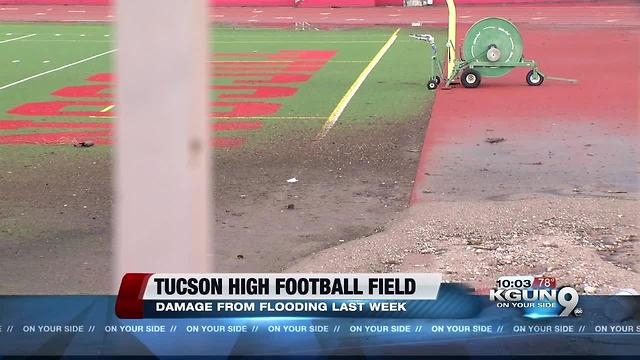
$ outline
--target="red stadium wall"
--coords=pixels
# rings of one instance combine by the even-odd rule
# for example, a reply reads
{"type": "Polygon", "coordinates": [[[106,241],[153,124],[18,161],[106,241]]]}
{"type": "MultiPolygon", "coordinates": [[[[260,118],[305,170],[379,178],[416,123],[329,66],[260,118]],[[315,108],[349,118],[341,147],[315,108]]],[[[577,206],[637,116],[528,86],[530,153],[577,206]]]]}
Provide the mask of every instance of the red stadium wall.
{"type": "Polygon", "coordinates": [[[321,8],[332,7],[372,7],[376,6],[376,0],[299,0],[296,5],[298,7],[317,7],[321,8]]]}
{"type": "MultiPolygon", "coordinates": [[[[495,4],[518,3],[539,3],[543,2],[550,3],[563,3],[576,2],[576,0],[455,0],[455,5],[472,4],[495,4]]],[[[434,0],[434,5],[441,5],[446,4],[446,0],[434,0]]]]}
{"type": "Polygon", "coordinates": [[[282,7],[295,7],[295,0],[209,0],[210,3],[215,6],[226,7],[241,7],[245,6],[266,7],[275,7],[273,6],[282,7]]]}

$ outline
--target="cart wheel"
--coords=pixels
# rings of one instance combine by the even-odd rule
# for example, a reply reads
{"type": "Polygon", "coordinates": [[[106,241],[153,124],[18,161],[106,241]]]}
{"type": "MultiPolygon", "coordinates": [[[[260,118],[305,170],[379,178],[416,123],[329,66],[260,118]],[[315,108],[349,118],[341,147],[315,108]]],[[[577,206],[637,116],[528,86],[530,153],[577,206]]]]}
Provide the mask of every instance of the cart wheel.
{"type": "Polygon", "coordinates": [[[534,70],[530,70],[532,71],[529,71],[526,77],[526,80],[529,86],[537,86],[541,85],[544,81],[544,77],[539,73],[535,72],[534,74],[534,70]]]}
{"type": "Polygon", "coordinates": [[[472,69],[466,69],[468,70],[464,70],[460,78],[461,80],[462,85],[466,88],[476,88],[480,85],[481,81],[481,77],[480,73],[476,70],[472,69]]]}
{"type": "Polygon", "coordinates": [[[440,77],[436,75],[435,78],[436,83],[438,86],[441,82],[441,78],[440,77]]]}
{"type": "Polygon", "coordinates": [[[427,84],[427,89],[430,90],[435,90],[438,86],[438,81],[436,80],[430,80],[427,84]]]}

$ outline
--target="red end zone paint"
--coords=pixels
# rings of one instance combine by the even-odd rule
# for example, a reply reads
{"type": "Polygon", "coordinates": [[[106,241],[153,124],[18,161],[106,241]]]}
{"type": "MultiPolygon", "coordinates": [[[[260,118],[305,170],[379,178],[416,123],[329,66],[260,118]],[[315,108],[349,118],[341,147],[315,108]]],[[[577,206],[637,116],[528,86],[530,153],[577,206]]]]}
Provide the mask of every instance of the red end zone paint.
{"type": "Polygon", "coordinates": [[[521,26],[527,57],[537,61],[546,75],[577,79],[577,85],[547,79],[540,87],[528,87],[524,79],[526,71],[517,69],[503,79],[484,78],[479,89],[454,88],[448,91],[439,89],[426,134],[411,199],[412,203],[435,198],[483,198],[508,194],[565,191],[577,188],[598,192],[614,189],[637,191],[638,181],[636,170],[640,139],[638,128],[638,68],[640,47],[637,35],[633,30],[617,29],[529,29],[521,26]],[[484,140],[490,137],[502,137],[504,142],[491,145],[484,140]]]}
{"type": "Polygon", "coordinates": [[[214,57],[220,57],[224,58],[229,57],[238,57],[242,58],[247,57],[251,57],[264,58],[268,60],[287,60],[304,59],[308,60],[313,59],[328,61],[338,52],[334,50],[282,50],[277,53],[214,53],[214,57]]]}
{"type": "Polygon", "coordinates": [[[41,144],[50,145],[73,144],[86,140],[91,140],[97,145],[112,145],[112,131],[93,131],[91,132],[67,132],[45,133],[27,134],[5,135],[0,135],[0,144],[41,144]]]}
{"type": "Polygon", "coordinates": [[[88,77],[87,80],[97,82],[107,82],[112,83],[110,82],[115,82],[115,79],[111,73],[100,73],[88,77]]]}
{"type": "Polygon", "coordinates": [[[16,121],[8,120],[0,120],[0,130],[15,130],[29,128],[100,128],[112,128],[112,123],[95,123],[73,122],[40,122],[20,120],[16,121]]]}
{"type": "Polygon", "coordinates": [[[239,86],[217,85],[212,87],[212,89],[217,90],[251,90],[254,92],[248,93],[227,93],[219,94],[217,97],[222,99],[227,98],[268,98],[287,97],[295,95],[298,89],[294,87],[282,87],[260,86],[239,86]]]}
{"type": "Polygon", "coordinates": [[[113,94],[109,93],[105,93],[106,90],[111,90],[111,85],[85,85],[81,86],[71,86],[60,89],[53,92],[52,95],[63,97],[80,98],[112,98],[113,94]]]}
{"type": "Polygon", "coordinates": [[[63,116],[84,117],[113,116],[113,112],[87,111],[62,111],[66,108],[72,106],[78,107],[103,108],[113,105],[113,102],[97,101],[51,101],[49,102],[45,102],[29,103],[21,105],[8,111],[8,113],[14,115],[37,116],[63,116]]]}
{"type": "Polygon", "coordinates": [[[312,74],[284,73],[216,73],[212,76],[217,77],[249,77],[254,79],[234,80],[233,83],[239,84],[246,83],[250,84],[257,83],[291,83],[306,82],[311,78],[312,74]],[[255,79],[257,78],[265,78],[263,79],[255,79]]]}
{"type": "Polygon", "coordinates": [[[277,113],[283,104],[256,102],[213,102],[214,107],[233,108],[229,111],[217,111],[212,113],[212,117],[252,117],[265,116],[277,113]]]}
{"type": "MultiPolygon", "coordinates": [[[[16,120],[0,120],[0,130],[15,130],[33,128],[58,128],[97,129],[112,129],[114,124],[105,122],[101,123],[73,122],[46,122],[42,121],[38,122],[34,121],[16,120]]],[[[210,124],[213,131],[229,131],[252,130],[256,130],[261,128],[263,124],[259,121],[249,122],[227,121],[210,124]]]]}
{"type": "MultiPolygon", "coordinates": [[[[217,72],[213,77],[232,78],[241,78],[232,82],[249,83],[300,83],[305,82],[330,59],[335,55],[336,51],[292,50],[269,54],[250,54],[267,61],[244,62],[232,60],[221,62],[229,66],[216,66],[217,72]],[[255,73],[256,70],[265,71],[277,71],[273,73],[255,73]],[[225,73],[231,69],[234,73],[225,73]]],[[[85,131],[20,134],[0,134],[0,144],[62,144],[75,143],[81,140],[91,140],[98,144],[111,144],[111,122],[56,122],[24,120],[0,121],[0,130],[7,132],[26,129],[49,129],[54,130],[77,129],[85,129],[85,131]],[[86,131],[87,129],[107,129],[107,131],[86,131]]],[[[113,101],[77,100],[26,103],[9,110],[7,114],[41,118],[46,117],[113,118],[113,101]]],[[[272,117],[281,109],[282,103],[259,101],[215,101],[211,103],[213,111],[210,116],[221,118],[249,118],[272,117]]],[[[236,85],[211,85],[218,99],[261,99],[282,98],[294,96],[299,88],[290,86],[236,85]]],[[[86,85],[70,86],[54,91],[52,95],[68,98],[81,99],[112,98],[112,83],[115,79],[112,73],[100,73],[86,77],[87,81],[102,83],[86,85]]],[[[211,125],[216,134],[227,131],[253,131],[262,128],[263,124],[259,119],[255,121],[219,121],[211,125]]],[[[212,140],[213,147],[232,148],[241,146],[246,139],[240,137],[215,136],[212,140]]],[[[217,54],[226,58],[241,57],[248,54],[217,54]]]]}

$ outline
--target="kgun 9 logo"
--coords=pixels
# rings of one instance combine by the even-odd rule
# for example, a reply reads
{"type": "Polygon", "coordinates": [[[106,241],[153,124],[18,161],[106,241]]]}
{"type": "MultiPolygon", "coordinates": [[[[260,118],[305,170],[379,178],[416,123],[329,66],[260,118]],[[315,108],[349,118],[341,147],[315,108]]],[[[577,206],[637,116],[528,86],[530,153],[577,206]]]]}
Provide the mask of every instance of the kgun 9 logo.
{"type": "MultiPolygon", "coordinates": [[[[576,290],[571,287],[564,287],[560,289],[529,289],[525,288],[515,289],[491,289],[490,294],[490,300],[493,301],[511,303],[512,307],[533,307],[534,303],[539,307],[546,307],[545,304],[550,304],[555,308],[555,304],[559,304],[563,309],[558,316],[563,317],[571,315],[576,309],[579,300],[579,296],[576,290]],[[523,301],[531,303],[529,304],[523,303],[523,301]]],[[[575,315],[579,315],[577,310],[575,315]]]]}

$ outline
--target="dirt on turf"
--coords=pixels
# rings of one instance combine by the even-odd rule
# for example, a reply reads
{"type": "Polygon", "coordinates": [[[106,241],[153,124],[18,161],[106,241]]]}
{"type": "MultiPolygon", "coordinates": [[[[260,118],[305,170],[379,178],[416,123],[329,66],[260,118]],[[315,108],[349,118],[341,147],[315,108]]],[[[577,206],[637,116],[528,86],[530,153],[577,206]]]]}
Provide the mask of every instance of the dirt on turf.
{"type": "Polygon", "coordinates": [[[398,218],[400,212],[408,207],[410,195],[426,121],[417,119],[410,121],[368,123],[364,125],[338,125],[321,141],[306,133],[290,136],[300,140],[282,142],[278,139],[255,150],[227,156],[223,154],[216,159],[216,208],[217,214],[216,229],[217,247],[216,268],[221,271],[257,271],[280,272],[289,264],[322,249],[382,231],[388,222],[398,218]],[[287,182],[295,178],[297,182],[287,182]]]}
{"type": "Polygon", "coordinates": [[[593,294],[611,294],[626,288],[640,289],[640,207],[637,198],[629,196],[589,197],[583,195],[563,196],[529,194],[505,196],[502,200],[440,201],[423,202],[407,210],[405,218],[389,227],[388,231],[321,252],[298,263],[286,270],[293,272],[442,272],[445,281],[466,283],[480,290],[494,287],[495,280],[501,275],[542,275],[556,277],[561,285],[573,285],[581,292],[593,294]]]}
{"type": "MultiPolygon", "coordinates": [[[[558,277],[561,283],[575,286],[583,292],[608,294],[622,288],[640,289],[639,203],[636,194],[612,194],[608,196],[590,196],[584,193],[511,195],[481,199],[448,201],[438,197],[407,209],[425,122],[416,120],[396,123],[370,123],[365,126],[338,126],[323,141],[315,141],[312,134],[300,133],[297,140],[274,139],[271,143],[240,151],[218,152],[216,158],[216,270],[223,272],[265,271],[338,272],[443,272],[446,281],[466,282],[477,288],[490,287],[499,275],[542,274],[558,277]],[[295,176],[297,183],[286,182],[295,176]]],[[[72,156],[56,147],[51,147],[34,158],[24,162],[0,160],[0,293],[110,293],[111,173],[112,160],[108,155],[92,153],[96,148],[78,148],[79,155],[72,156]]]]}
{"type": "MultiPolygon", "coordinates": [[[[349,127],[338,124],[322,141],[315,141],[314,134],[302,133],[255,147],[217,152],[215,170],[215,270],[221,272],[280,272],[289,264],[320,250],[381,231],[407,207],[426,123],[425,116],[410,121],[374,122],[349,127]],[[297,183],[286,182],[295,176],[297,183]]],[[[110,274],[112,202],[112,160],[109,154],[95,152],[97,147],[73,149],[83,153],[71,154],[55,146],[43,147],[42,153],[27,160],[0,158],[0,294],[47,294],[112,293],[110,274]]]]}

